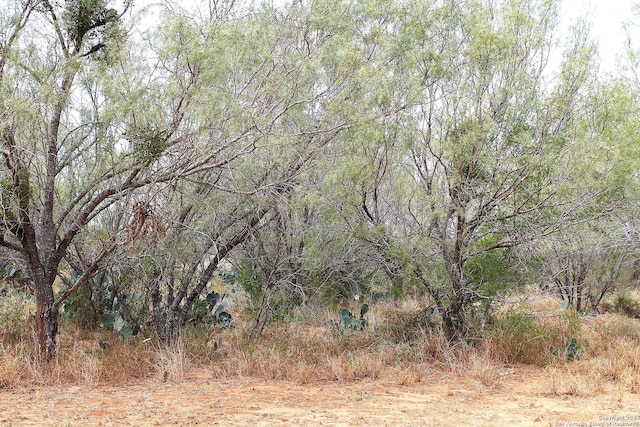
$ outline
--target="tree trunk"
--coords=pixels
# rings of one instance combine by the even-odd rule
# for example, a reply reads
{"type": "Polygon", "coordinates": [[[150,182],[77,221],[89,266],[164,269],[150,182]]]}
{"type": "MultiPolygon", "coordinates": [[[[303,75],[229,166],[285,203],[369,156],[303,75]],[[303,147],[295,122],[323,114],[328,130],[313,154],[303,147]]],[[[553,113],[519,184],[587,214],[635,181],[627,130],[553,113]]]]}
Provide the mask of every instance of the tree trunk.
{"type": "Polygon", "coordinates": [[[463,228],[462,224],[463,218],[459,215],[458,222],[457,238],[452,252],[449,251],[444,243],[443,246],[443,256],[450,286],[449,293],[449,304],[441,316],[445,326],[445,332],[450,340],[463,341],[467,334],[467,323],[464,309],[468,302],[468,294],[466,294],[464,274],[464,262],[461,249],[463,245],[462,243],[463,228]]]}
{"type": "MultiPolygon", "coordinates": [[[[414,273],[434,300],[439,312],[444,325],[444,330],[448,339],[458,341],[463,341],[466,335],[467,324],[464,310],[465,306],[465,301],[461,291],[449,293],[446,293],[449,298],[449,305],[445,307],[445,302],[442,297],[425,278],[419,265],[414,264],[414,273]]],[[[451,289],[461,287],[452,285],[451,289]]]]}
{"type": "Polygon", "coordinates": [[[458,341],[464,341],[467,333],[467,324],[464,309],[464,305],[463,300],[454,295],[449,305],[444,311],[442,315],[442,319],[445,327],[445,332],[448,339],[458,341]]]}
{"type": "Polygon", "coordinates": [[[35,290],[36,304],[35,329],[35,343],[39,353],[47,359],[51,359],[55,355],[57,350],[58,316],[58,307],[55,305],[52,287],[42,286],[37,286],[35,290]]]}

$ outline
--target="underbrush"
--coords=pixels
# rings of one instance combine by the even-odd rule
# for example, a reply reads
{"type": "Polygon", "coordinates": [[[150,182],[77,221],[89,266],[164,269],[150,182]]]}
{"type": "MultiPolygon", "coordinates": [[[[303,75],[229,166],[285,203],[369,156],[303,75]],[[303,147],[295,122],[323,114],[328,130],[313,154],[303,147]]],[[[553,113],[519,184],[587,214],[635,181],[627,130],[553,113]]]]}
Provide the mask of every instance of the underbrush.
{"type": "Polygon", "coordinates": [[[568,395],[580,397],[589,397],[612,390],[621,400],[625,393],[640,393],[640,321],[615,314],[583,319],[584,336],[583,352],[577,363],[554,363],[545,367],[548,380],[548,393],[561,396],[568,395]]]}
{"type": "Polygon", "coordinates": [[[607,312],[614,313],[633,318],[640,319],[640,294],[637,290],[633,291],[627,290],[628,291],[615,294],[605,299],[602,303],[602,309],[607,312]]]}
{"type": "Polygon", "coordinates": [[[60,338],[60,349],[56,357],[49,361],[42,360],[36,352],[31,341],[25,340],[10,345],[4,344],[0,347],[0,388],[11,388],[35,385],[58,385],[73,384],[94,386],[101,385],[121,385],[153,375],[155,361],[157,357],[155,349],[141,342],[125,342],[110,333],[91,333],[83,332],[81,339],[76,331],[69,334],[62,334],[60,338]]]}
{"type": "Polygon", "coordinates": [[[53,361],[41,361],[33,349],[28,308],[13,320],[2,323],[0,329],[0,389],[59,384],[96,385],[122,385],[143,380],[162,382],[179,382],[190,379],[191,375],[206,376],[213,380],[243,377],[257,377],[270,380],[286,380],[301,384],[383,378],[401,384],[418,383],[436,375],[463,376],[475,380],[480,388],[500,387],[503,380],[522,364],[536,366],[548,375],[548,392],[554,394],[588,395],[612,387],[636,394],[640,388],[640,321],[617,315],[583,317],[570,310],[561,310],[557,304],[543,310],[522,304],[495,315],[479,337],[468,343],[449,342],[441,328],[436,315],[415,303],[398,304],[386,302],[373,305],[366,315],[367,323],[355,329],[340,328],[336,312],[323,310],[301,316],[298,320],[271,324],[260,334],[253,334],[252,322],[238,315],[235,328],[221,329],[200,327],[187,330],[182,339],[163,346],[156,339],[139,337],[124,339],[109,331],[82,330],[69,323],[63,324],[58,355],[53,361]],[[569,353],[571,341],[575,342],[575,352],[569,353]]]}
{"type": "Polygon", "coordinates": [[[0,342],[9,345],[13,345],[21,342],[26,337],[31,335],[33,321],[32,312],[35,311],[35,303],[32,296],[28,294],[16,292],[10,289],[0,288],[2,295],[0,298],[0,342]]]}
{"type": "Polygon", "coordinates": [[[560,312],[545,313],[535,315],[519,308],[497,318],[491,332],[482,342],[482,346],[486,347],[497,361],[504,363],[522,363],[540,366],[545,366],[555,359],[562,358],[574,359],[577,355],[566,352],[573,338],[579,346],[584,340],[581,329],[581,322],[577,314],[571,310],[560,312]]]}

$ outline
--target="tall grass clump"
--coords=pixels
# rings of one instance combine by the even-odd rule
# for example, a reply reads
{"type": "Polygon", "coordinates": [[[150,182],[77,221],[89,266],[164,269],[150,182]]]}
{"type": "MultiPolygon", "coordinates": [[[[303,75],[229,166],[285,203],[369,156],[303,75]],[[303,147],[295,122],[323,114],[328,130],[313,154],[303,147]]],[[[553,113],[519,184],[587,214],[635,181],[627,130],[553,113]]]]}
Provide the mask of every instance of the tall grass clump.
{"type": "Polygon", "coordinates": [[[640,320],[636,319],[632,319],[622,315],[612,314],[590,319],[586,322],[585,327],[588,331],[588,352],[592,356],[610,355],[620,343],[635,343],[640,345],[640,320]]]}
{"type": "Polygon", "coordinates": [[[558,365],[549,367],[550,388],[555,395],[591,396],[597,393],[603,393],[614,390],[621,393],[640,394],[640,321],[620,315],[607,315],[582,318],[583,325],[581,347],[583,352],[579,361],[575,364],[558,365]]]}
{"type": "Polygon", "coordinates": [[[65,330],[60,336],[59,348],[55,357],[49,360],[41,357],[37,352],[32,341],[23,341],[12,344],[0,343],[0,389],[10,389],[39,386],[51,386],[78,385],[97,386],[101,385],[120,386],[151,377],[157,373],[158,364],[154,345],[150,345],[139,340],[124,340],[110,332],[89,332],[82,329],[83,339],[74,331],[65,330]]]}
{"type": "Polygon", "coordinates": [[[189,360],[187,356],[187,348],[183,338],[177,338],[169,343],[159,346],[155,353],[155,369],[160,378],[164,382],[182,382],[186,377],[189,367],[189,360]]]}
{"type": "Polygon", "coordinates": [[[504,363],[523,363],[544,366],[554,358],[562,355],[552,349],[565,349],[574,337],[580,346],[582,341],[580,333],[580,321],[578,315],[572,310],[565,310],[559,313],[553,313],[531,314],[521,308],[517,308],[499,316],[495,319],[493,329],[485,340],[484,345],[491,348],[490,353],[500,361],[504,363]]]}
{"type": "Polygon", "coordinates": [[[34,310],[34,301],[31,295],[10,290],[0,290],[0,342],[7,344],[15,344],[25,341],[31,341],[32,337],[32,314],[34,310]]]}
{"type": "Polygon", "coordinates": [[[273,325],[258,336],[249,338],[249,329],[234,331],[235,337],[229,336],[222,349],[226,356],[212,367],[223,376],[255,376],[279,380],[291,380],[303,383],[318,381],[352,380],[364,378],[377,378],[385,365],[393,364],[393,352],[383,350],[384,345],[376,342],[371,331],[341,331],[328,327],[312,327],[298,322],[286,325],[273,325]]]}
{"type": "Polygon", "coordinates": [[[634,294],[629,292],[627,293],[623,293],[616,295],[613,299],[602,302],[602,307],[605,311],[622,315],[632,318],[640,319],[640,299],[634,294]]]}

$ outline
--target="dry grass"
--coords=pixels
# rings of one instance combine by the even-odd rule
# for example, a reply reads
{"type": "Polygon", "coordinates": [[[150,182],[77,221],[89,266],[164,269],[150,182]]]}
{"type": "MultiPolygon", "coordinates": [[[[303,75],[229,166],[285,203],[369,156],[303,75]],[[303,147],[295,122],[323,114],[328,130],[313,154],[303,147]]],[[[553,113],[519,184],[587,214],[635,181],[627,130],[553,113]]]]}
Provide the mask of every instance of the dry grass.
{"type": "Polygon", "coordinates": [[[153,371],[155,355],[151,349],[139,343],[122,342],[108,333],[94,333],[93,339],[74,339],[78,334],[61,335],[59,354],[52,360],[47,361],[40,358],[30,341],[24,340],[14,344],[0,347],[0,388],[15,388],[33,385],[50,385],[73,384],[93,386],[102,385],[121,385],[151,375],[153,371]],[[98,340],[109,341],[108,348],[103,350],[98,344],[98,340]]]}
{"type": "Polygon", "coordinates": [[[0,342],[7,344],[16,344],[31,336],[32,326],[31,313],[35,311],[35,305],[32,298],[26,295],[17,292],[11,288],[0,286],[0,290],[8,294],[0,298],[0,342]]]}
{"type": "Polygon", "coordinates": [[[298,324],[271,328],[259,337],[250,340],[246,331],[237,329],[226,334],[220,358],[211,366],[217,375],[228,376],[258,376],[270,379],[284,379],[304,383],[315,381],[355,380],[365,378],[377,378],[385,367],[393,365],[393,349],[383,343],[376,343],[374,334],[367,332],[359,332],[343,333],[323,327],[310,327],[298,324]]]}
{"type": "Polygon", "coordinates": [[[6,322],[0,327],[0,336],[7,338],[0,345],[0,388],[16,388],[36,385],[75,384],[92,386],[128,384],[145,377],[159,381],[181,382],[195,369],[209,374],[211,378],[258,377],[267,379],[292,381],[301,384],[335,381],[348,382],[366,379],[391,378],[399,384],[417,383],[436,372],[447,376],[473,378],[479,389],[500,388],[504,379],[521,363],[543,367],[539,371],[546,379],[546,392],[555,395],[588,396],[612,390],[622,393],[638,393],[640,389],[640,321],[615,315],[581,318],[568,311],[560,312],[556,301],[541,298],[534,305],[526,304],[503,311],[492,326],[491,333],[473,345],[453,344],[448,341],[435,321],[417,304],[398,306],[388,303],[377,303],[368,315],[369,325],[364,331],[343,331],[327,325],[327,321],[337,317],[333,312],[321,311],[297,322],[270,325],[262,335],[250,338],[251,322],[238,316],[237,328],[223,331],[190,331],[183,340],[164,347],[153,341],[138,339],[124,341],[107,332],[80,331],[67,324],[63,325],[58,357],[50,362],[41,361],[34,352],[31,340],[30,319],[17,316],[16,321],[6,322]],[[581,350],[575,362],[550,354],[549,345],[561,348],[573,337],[577,338],[581,350]],[[213,347],[220,337],[224,340],[221,349],[213,347]],[[101,349],[100,341],[106,342],[108,346],[101,349]]]}
{"type": "Polygon", "coordinates": [[[548,385],[546,393],[550,395],[561,396],[590,397],[604,392],[603,384],[597,377],[587,372],[583,372],[575,367],[563,366],[553,366],[547,368],[545,371],[548,385]]]}
{"type": "Polygon", "coordinates": [[[161,346],[155,351],[154,366],[155,371],[163,382],[171,381],[172,382],[182,382],[185,378],[189,369],[190,364],[187,356],[186,345],[182,339],[176,339],[175,341],[166,346],[161,346]]]}
{"type": "Polygon", "coordinates": [[[563,357],[563,352],[572,338],[577,338],[580,347],[584,346],[585,339],[582,329],[582,320],[574,310],[563,310],[558,299],[546,293],[529,291],[527,295],[512,297],[511,303],[498,308],[491,331],[481,340],[481,345],[487,349],[494,359],[509,364],[522,363],[540,366],[545,366],[552,362],[558,357],[563,357]],[[551,353],[552,347],[557,355],[551,353]]]}
{"type": "Polygon", "coordinates": [[[590,397],[605,393],[623,396],[626,392],[637,394],[640,390],[640,321],[616,315],[604,315],[596,317],[587,317],[579,319],[581,327],[578,336],[580,351],[574,363],[560,358],[551,358],[545,366],[544,371],[547,386],[545,392],[557,396],[590,397]]]}

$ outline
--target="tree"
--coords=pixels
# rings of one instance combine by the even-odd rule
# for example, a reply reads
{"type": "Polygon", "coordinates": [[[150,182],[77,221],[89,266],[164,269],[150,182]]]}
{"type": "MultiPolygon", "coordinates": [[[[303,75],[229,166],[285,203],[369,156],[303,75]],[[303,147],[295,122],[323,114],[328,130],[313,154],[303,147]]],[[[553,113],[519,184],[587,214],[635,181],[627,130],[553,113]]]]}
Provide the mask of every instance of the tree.
{"type": "MultiPolygon", "coordinates": [[[[74,97],[78,88],[76,81],[98,56],[109,49],[108,45],[117,42],[119,24],[129,5],[128,1],[121,12],[109,8],[106,1],[89,2],[84,0],[66,1],[63,6],[47,1],[29,0],[3,6],[3,25],[0,62],[0,85],[2,93],[0,138],[4,160],[2,199],[3,213],[1,245],[19,254],[23,260],[36,301],[35,336],[39,350],[48,357],[55,353],[59,306],[69,294],[54,298],[53,286],[60,265],[71,243],[86,225],[121,193],[141,185],[138,176],[143,166],[125,169],[106,164],[101,154],[93,164],[81,169],[93,173],[82,187],[69,192],[61,186],[62,179],[72,175],[74,163],[97,152],[95,146],[104,140],[110,126],[88,118],[74,97]],[[40,27],[49,28],[48,32],[40,31],[40,27]],[[65,191],[68,199],[60,198],[65,191]]],[[[105,248],[73,286],[77,289],[92,274],[100,260],[110,249],[105,248]]]]}
{"type": "MultiPolygon", "coordinates": [[[[278,216],[278,206],[288,199],[327,146],[349,125],[343,113],[343,100],[348,97],[346,82],[350,74],[349,65],[335,63],[335,56],[347,47],[340,39],[340,22],[314,22],[322,13],[314,7],[308,10],[302,4],[281,10],[265,7],[248,13],[240,18],[229,19],[229,15],[217,13],[200,23],[180,13],[169,14],[154,43],[154,50],[167,75],[164,87],[188,87],[183,96],[189,98],[182,130],[202,153],[212,153],[207,168],[191,171],[188,178],[152,188],[154,197],[145,199],[145,208],[166,225],[166,234],[156,239],[138,239],[137,258],[147,260],[139,273],[158,335],[164,342],[177,338],[189,321],[194,304],[210,291],[220,263],[259,229],[278,216]],[[305,38],[301,38],[301,26],[312,27],[305,38]]],[[[180,96],[169,93],[159,97],[158,104],[187,103],[180,96]]]]}
{"type": "Polygon", "coordinates": [[[376,66],[383,71],[366,108],[379,114],[367,122],[366,139],[360,137],[355,145],[362,161],[350,190],[357,195],[352,202],[358,207],[361,235],[392,261],[404,266],[432,297],[450,338],[463,340],[468,332],[468,310],[472,303],[486,298],[494,292],[474,267],[491,253],[507,261],[511,248],[551,234],[584,217],[603,191],[592,179],[576,183],[571,174],[584,172],[585,163],[580,162],[588,144],[580,130],[583,96],[594,75],[591,64],[593,49],[581,32],[575,34],[556,80],[549,80],[546,70],[559,3],[550,1],[411,2],[390,14],[391,19],[376,28],[388,34],[381,39],[376,66]]]}
{"type": "Polygon", "coordinates": [[[147,214],[148,196],[144,189],[175,181],[179,178],[202,173],[251,148],[251,142],[241,146],[207,147],[189,133],[187,112],[191,99],[192,73],[172,77],[162,61],[154,62],[147,56],[137,56],[118,48],[127,42],[121,25],[131,2],[125,1],[120,11],[110,7],[107,1],[69,0],[65,2],[29,0],[3,5],[0,68],[0,87],[3,97],[0,105],[2,153],[5,160],[2,175],[3,230],[0,245],[19,255],[36,300],[35,335],[38,350],[47,357],[55,355],[60,306],[93,276],[110,253],[157,230],[156,216],[147,214]],[[89,246],[81,262],[71,264],[70,247],[89,235],[97,242],[89,246]],[[54,284],[62,269],[78,269],[69,289],[55,295],[54,284]]]}
{"type": "Polygon", "coordinates": [[[580,151],[582,159],[577,174],[593,188],[599,188],[598,201],[590,207],[589,215],[573,227],[561,230],[548,239],[536,242],[528,248],[529,264],[536,270],[541,283],[558,293],[561,298],[580,312],[597,309],[603,298],[609,293],[634,284],[633,264],[637,262],[637,238],[635,220],[637,213],[637,116],[637,92],[630,89],[634,86],[620,77],[595,84],[588,93],[589,103],[584,106],[580,129],[580,138],[589,149],[580,151]]]}
{"type": "Polygon", "coordinates": [[[560,241],[551,243],[553,249],[543,253],[543,261],[533,264],[544,272],[543,279],[548,281],[548,287],[559,295],[561,299],[571,306],[578,312],[597,311],[600,304],[606,295],[623,287],[623,273],[632,271],[634,255],[627,240],[621,230],[610,230],[608,234],[592,225],[590,230],[581,230],[574,228],[570,236],[565,236],[560,241]]]}

